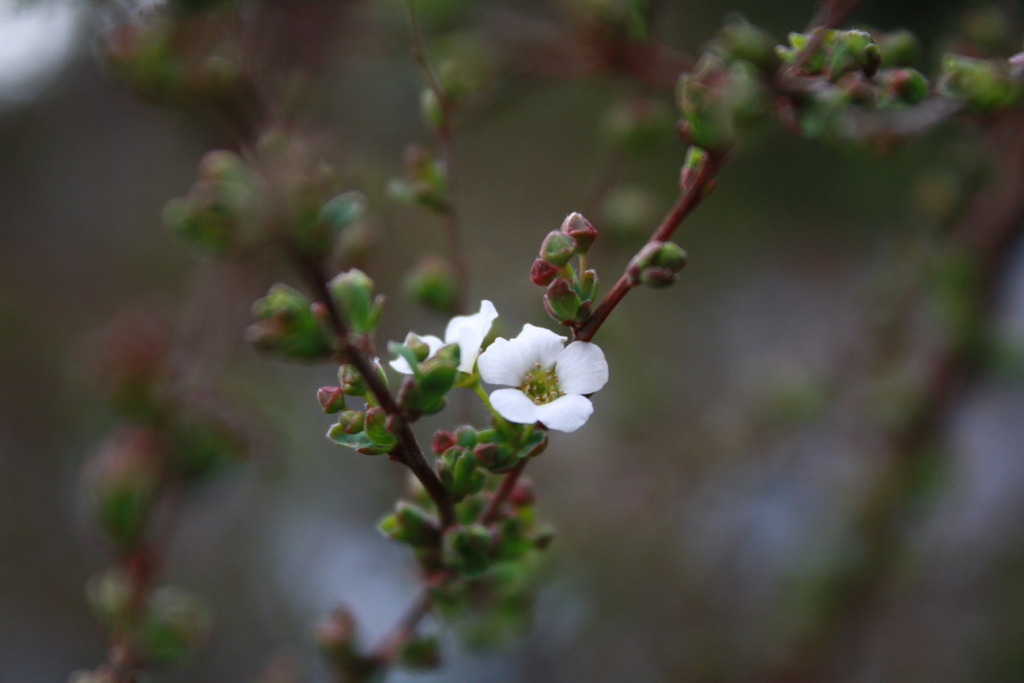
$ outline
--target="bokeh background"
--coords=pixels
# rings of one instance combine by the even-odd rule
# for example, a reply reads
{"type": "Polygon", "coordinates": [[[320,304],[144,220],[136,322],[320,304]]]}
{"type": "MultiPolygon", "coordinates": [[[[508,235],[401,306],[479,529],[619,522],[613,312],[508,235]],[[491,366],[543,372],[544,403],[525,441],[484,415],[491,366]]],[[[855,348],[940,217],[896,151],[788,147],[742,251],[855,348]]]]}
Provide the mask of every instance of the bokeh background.
{"type": "MultiPolygon", "coordinates": [[[[833,587],[871,542],[857,516],[886,479],[891,452],[884,437],[893,393],[914,385],[938,344],[926,264],[942,240],[963,167],[985,166],[974,124],[944,126],[919,139],[883,148],[803,141],[770,124],[753,131],[721,175],[718,188],[678,234],[692,259],[675,288],[632,292],[596,338],[608,355],[612,381],[595,398],[595,417],[574,436],[555,435],[548,453],[529,467],[542,514],[559,532],[547,560],[532,633],[495,652],[474,652],[445,630],[445,666],[437,674],[394,674],[395,681],[765,681],[816,654],[826,681],[1024,681],[1024,390],[1018,353],[984,369],[941,422],[941,446],[926,460],[928,487],[888,522],[885,569],[847,615],[833,587]],[[878,319],[898,320],[895,342],[880,343],[878,319]]],[[[260,356],[241,342],[250,304],[274,280],[296,281],[280,263],[204,259],[160,224],[161,207],[192,185],[198,156],[219,142],[215,124],[138,100],[114,82],[98,57],[104,34],[132,11],[128,4],[1,0],[0,16],[0,682],[54,682],[104,661],[104,638],[85,601],[84,586],[110,559],[81,515],[80,467],[116,421],[91,384],[90,354],[95,333],[129,311],[167,315],[177,322],[178,342],[259,429],[252,461],[187,497],[169,549],[165,579],[203,595],[217,616],[213,637],[197,659],[181,669],[153,672],[153,681],[326,681],[309,633],[336,603],[351,605],[370,640],[383,633],[417,592],[411,561],[373,528],[404,487],[397,466],[336,448],[322,437],[331,420],[317,408],[315,389],[334,382],[332,368],[291,365],[260,356]]],[[[601,118],[611,105],[637,93],[637,84],[617,75],[539,76],[524,69],[500,80],[459,124],[460,200],[472,265],[472,300],[494,300],[506,335],[527,323],[550,325],[527,273],[542,235],[589,202],[610,153],[601,118]]],[[[309,105],[308,123],[349,182],[369,195],[375,247],[364,265],[390,299],[381,341],[443,330],[444,318],[420,309],[403,294],[402,274],[424,254],[443,251],[441,223],[427,212],[391,201],[385,190],[409,142],[433,142],[417,110],[422,77],[410,56],[401,3],[350,3],[309,105]]],[[[602,234],[591,254],[603,281],[611,283],[672,199],[684,146],[670,134],[655,149],[623,164],[615,184],[619,206],[591,215],[602,234]]],[[[579,23],[570,2],[423,2],[431,44],[523,34],[569,35],[579,23]]],[[[780,36],[805,25],[815,8],[809,0],[721,2],[671,0],[661,3],[654,34],[682,54],[695,54],[732,9],[780,36]]],[[[963,2],[866,2],[852,20],[917,31],[926,47],[920,66],[932,72],[947,36],[961,24],[963,2]]],[[[1024,344],[1024,256],[1018,248],[1008,262],[990,318],[1000,345],[1011,350],[1024,344]]],[[[641,91],[670,104],[671,86],[641,91]]]]}

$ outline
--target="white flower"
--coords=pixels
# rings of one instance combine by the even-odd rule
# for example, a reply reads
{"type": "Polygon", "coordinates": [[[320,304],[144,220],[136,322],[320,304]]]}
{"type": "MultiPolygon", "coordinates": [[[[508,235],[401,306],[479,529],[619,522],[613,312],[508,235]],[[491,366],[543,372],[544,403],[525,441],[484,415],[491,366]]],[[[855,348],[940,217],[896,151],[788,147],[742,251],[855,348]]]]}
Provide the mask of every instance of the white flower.
{"type": "MultiPolygon", "coordinates": [[[[428,357],[432,357],[441,347],[450,344],[458,344],[460,351],[460,359],[458,371],[471,374],[482,344],[498,314],[493,304],[487,300],[482,300],[479,313],[471,315],[452,317],[446,328],[444,340],[432,335],[425,335],[420,338],[429,348],[428,357]]],[[[390,362],[392,368],[403,374],[412,374],[412,368],[404,358],[400,357],[390,362]]]]}
{"type": "Polygon", "coordinates": [[[584,424],[593,412],[593,404],[584,395],[598,391],[608,381],[608,367],[603,352],[593,343],[576,341],[564,346],[566,339],[549,330],[526,324],[516,338],[509,340],[500,337],[481,354],[478,362],[481,378],[488,383],[516,387],[497,390],[490,394],[491,406],[504,418],[514,423],[529,424],[539,421],[550,429],[566,432],[575,431],[584,424]]]}

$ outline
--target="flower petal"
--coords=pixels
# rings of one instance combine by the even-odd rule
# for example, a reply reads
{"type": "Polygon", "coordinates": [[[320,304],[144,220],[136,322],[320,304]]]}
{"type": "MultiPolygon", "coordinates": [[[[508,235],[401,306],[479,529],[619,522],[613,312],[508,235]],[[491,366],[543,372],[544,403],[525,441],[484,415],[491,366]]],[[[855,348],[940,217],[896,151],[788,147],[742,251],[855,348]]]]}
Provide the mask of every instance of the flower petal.
{"type": "Polygon", "coordinates": [[[473,315],[457,316],[451,319],[447,326],[445,333],[445,342],[458,344],[460,349],[460,362],[458,368],[460,372],[471,373],[480,351],[480,347],[498,314],[493,304],[487,300],[482,300],[479,313],[473,315]]]}
{"type": "Polygon", "coordinates": [[[549,403],[536,406],[536,419],[543,423],[548,429],[565,432],[572,432],[584,425],[593,412],[593,406],[590,400],[578,394],[566,394],[549,403]]]}
{"type": "Polygon", "coordinates": [[[555,367],[559,382],[559,388],[567,394],[590,394],[600,389],[606,384],[609,374],[607,361],[601,349],[595,344],[588,342],[577,341],[571,343],[566,347],[558,358],[555,367]]]}
{"type": "Polygon", "coordinates": [[[563,350],[566,337],[558,335],[550,330],[534,326],[526,323],[519,335],[511,341],[521,349],[521,354],[528,363],[528,368],[538,363],[544,368],[550,368],[556,361],[563,350]]]}
{"type": "Polygon", "coordinates": [[[500,389],[490,393],[490,401],[493,408],[504,418],[514,423],[531,424],[537,421],[540,406],[535,405],[520,389],[500,389]]]}
{"type": "MultiPolygon", "coordinates": [[[[444,341],[437,337],[432,335],[427,335],[419,338],[429,347],[428,358],[433,356],[441,347],[445,345],[444,341]]],[[[402,374],[413,374],[412,368],[404,357],[400,356],[388,363],[393,369],[402,374]]]]}
{"type": "Polygon", "coordinates": [[[481,378],[487,383],[511,386],[518,386],[522,384],[525,374],[531,366],[530,362],[523,357],[519,346],[504,338],[498,338],[479,356],[478,365],[481,378]]]}

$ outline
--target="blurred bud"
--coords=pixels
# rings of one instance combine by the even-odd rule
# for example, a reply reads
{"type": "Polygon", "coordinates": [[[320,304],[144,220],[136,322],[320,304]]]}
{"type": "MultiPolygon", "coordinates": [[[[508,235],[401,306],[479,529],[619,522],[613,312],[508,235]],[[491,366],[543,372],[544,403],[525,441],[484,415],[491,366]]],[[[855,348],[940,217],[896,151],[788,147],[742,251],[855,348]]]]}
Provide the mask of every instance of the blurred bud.
{"type": "Polygon", "coordinates": [[[552,318],[561,323],[569,323],[577,321],[581,311],[582,301],[578,293],[573,289],[572,284],[567,278],[559,277],[550,283],[543,298],[545,309],[552,318]]]}
{"type": "Polygon", "coordinates": [[[572,237],[575,242],[576,247],[575,252],[581,254],[585,254],[589,249],[598,235],[597,231],[589,221],[581,214],[577,212],[573,212],[566,217],[560,229],[560,231],[572,237]]]}
{"type": "Polygon", "coordinates": [[[765,72],[774,72],[780,64],[780,58],[775,49],[777,42],[772,35],[738,15],[731,15],[717,36],[715,47],[722,58],[727,61],[738,60],[745,60],[765,72]]]}
{"type": "Polygon", "coordinates": [[[490,565],[490,553],[492,542],[492,536],[486,527],[478,524],[454,527],[444,532],[443,543],[443,554],[445,563],[463,575],[471,577],[478,576],[484,573],[490,565]]]}
{"type": "Polygon", "coordinates": [[[477,461],[486,468],[491,468],[499,463],[500,454],[497,444],[490,442],[480,442],[473,449],[473,453],[477,461]]]}
{"type": "Polygon", "coordinates": [[[328,285],[332,297],[338,306],[348,328],[354,333],[368,333],[373,331],[379,323],[383,312],[384,296],[374,296],[374,283],[366,274],[357,269],[351,269],[334,277],[328,285]]]}
{"type": "Polygon", "coordinates": [[[247,337],[258,349],[296,360],[320,360],[330,355],[333,349],[333,339],[321,322],[313,314],[310,300],[297,290],[281,283],[271,286],[267,296],[255,302],[252,310],[256,321],[247,329],[247,337]]]}
{"type": "MultiPolygon", "coordinates": [[[[357,625],[354,615],[346,607],[339,607],[334,609],[329,617],[317,624],[314,630],[314,639],[320,651],[335,672],[351,675],[351,680],[366,680],[374,667],[373,660],[362,655],[359,650],[357,640],[357,625]]],[[[347,676],[344,680],[350,680],[347,676]]]]}
{"type": "Polygon", "coordinates": [[[437,668],[441,662],[438,642],[435,637],[425,636],[413,636],[405,641],[398,655],[398,661],[401,666],[408,669],[421,671],[437,668]]]}
{"type": "Polygon", "coordinates": [[[134,592],[131,580],[126,573],[119,568],[110,568],[102,574],[91,577],[87,584],[86,591],[88,600],[97,618],[107,626],[113,629],[119,628],[127,616],[132,604],[132,597],[134,592]]]}
{"type": "Polygon", "coordinates": [[[398,200],[417,203],[439,212],[447,212],[449,208],[447,196],[448,187],[447,180],[447,171],[443,163],[424,147],[417,145],[409,145],[405,151],[403,163],[404,177],[393,179],[388,186],[389,193],[398,200]]]}
{"type": "Polygon", "coordinates": [[[883,101],[891,104],[904,105],[915,105],[927,97],[929,92],[929,85],[927,80],[918,70],[907,68],[880,71],[875,78],[883,87],[883,101]]]}
{"type": "Polygon", "coordinates": [[[904,30],[896,30],[876,36],[876,41],[879,46],[881,54],[881,68],[909,67],[918,61],[921,51],[920,42],[912,31],[904,30]]]}
{"type": "Polygon", "coordinates": [[[976,59],[959,55],[946,55],[943,59],[941,89],[951,98],[962,102],[969,108],[979,113],[986,113],[1011,106],[1021,101],[1024,90],[1024,84],[1011,78],[1009,61],[976,59]]]}
{"type": "Polygon", "coordinates": [[[180,411],[167,430],[167,458],[170,471],[182,481],[190,482],[210,477],[245,459],[248,449],[248,439],[242,428],[229,416],[217,413],[216,408],[211,406],[200,412],[192,401],[193,409],[180,411]]]}
{"type": "Polygon", "coordinates": [[[438,128],[444,123],[444,112],[441,104],[435,92],[430,87],[424,87],[421,92],[420,101],[421,112],[426,123],[433,128],[438,128]]]}
{"type": "Polygon", "coordinates": [[[516,483],[509,496],[509,502],[514,506],[520,507],[521,506],[532,505],[536,499],[532,484],[528,479],[520,479],[516,483]]]}
{"type": "Polygon", "coordinates": [[[542,259],[555,266],[560,267],[565,266],[576,252],[577,248],[576,241],[570,236],[563,232],[557,231],[551,231],[544,239],[541,246],[539,255],[542,259]]]}
{"type": "Polygon", "coordinates": [[[127,553],[134,549],[143,541],[148,525],[151,511],[161,490],[164,454],[162,441],[154,430],[143,428],[121,428],[110,436],[87,464],[83,476],[83,484],[94,515],[100,527],[121,552],[127,553]]]}
{"type": "Polygon", "coordinates": [[[306,252],[319,255],[327,253],[337,242],[343,231],[364,215],[366,204],[366,198],[361,192],[351,191],[331,198],[321,207],[314,221],[309,222],[306,230],[297,236],[299,245],[306,252]]]}
{"type": "Polygon", "coordinates": [[[686,264],[688,257],[686,251],[671,242],[665,242],[653,241],[646,244],[628,265],[627,270],[631,279],[636,283],[640,283],[656,288],[665,287],[674,282],[677,274],[686,264]]]}
{"type": "Polygon", "coordinates": [[[436,257],[426,257],[413,270],[409,272],[405,280],[405,286],[407,291],[412,298],[425,307],[448,314],[454,312],[458,299],[458,282],[452,266],[446,261],[436,257]]]}
{"type": "Polygon", "coordinates": [[[154,663],[165,664],[180,663],[194,654],[197,646],[207,637],[212,620],[209,610],[194,596],[176,587],[165,586],[158,589],[150,596],[142,629],[143,650],[154,663]]]}
{"type": "Polygon", "coordinates": [[[601,223],[606,233],[610,230],[614,237],[629,238],[648,232],[658,219],[658,204],[654,196],[645,188],[633,186],[620,186],[609,192],[601,208],[601,223]]]}
{"type": "Polygon", "coordinates": [[[829,39],[823,43],[828,46],[830,56],[828,69],[831,80],[836,81],[844,74],[855,70],[859,70],[869,77],[876,73],[881,63],[881,51],[869,33],[859,30],[847,30],[829,32],[829,39]]]}
{"type": "Polygon", "coordinates": [[[559,269],[555,266],[541,258],[537,258],[534,262],[531,268],[530,277],[531,281],[540,286],[546,286],[557,276],[559,269]]]}
{"type": "Polygon", "coordinates": [[[426,548],[435,547],[439,544],[441,537],[440,527],[435,519],[423,509],[405,501],[398,501],[394,513],[383,518],[378,524],[378,529],[387,536],[397,541],[416,547],[426,548]]]}
{"type": "Polygon", "coordinates": [[[647,151],[669,138],[673,129],[673,117],[669,108],[661,101],[649,99],[632,99],[615,103],[606,113],[603,120],[604,131],[612,143],[630,152],[638,153],[647,151]]]}
{"type": "Polygon", "coordinates": [[[765,111],[769,102],[768,91],[761,81],[761,74],[747,62],[737,61],[727,65],[719,58],[706,54],[698,63],[694,71],[681,75],[677,88],[677,102],[685,123],[684,133],[690,144],[709,150],[722,150],[735,144],[739,138],[765,111]]]}
{"type": "Polygon", "coordinates": [[[325,386],[317,389],[317,399],[323,409],[324,413],[333,414],[345,409],[345,394],[341,387],[335,386],[325,386]]]}
{"type": "Polygon", "coordinates": [[[440,455],[455,445],[455,434],[451,432],[443,430],[436,431],[431,444],[431,449],[435,454],[440,455]]]}
{"type": "Polygon", "coordinates": [[[100,332],[89,342],[86,354],[91,360],[90,377],[110,403],[113,410],[137,422],[150,422],[162,419],[161,413],[167,411],[164,393],[170,384],[169,369],[165,361],[168,351],[168,343],[172,336],[170,321],[151,312],[122,315],[100,332]]]}

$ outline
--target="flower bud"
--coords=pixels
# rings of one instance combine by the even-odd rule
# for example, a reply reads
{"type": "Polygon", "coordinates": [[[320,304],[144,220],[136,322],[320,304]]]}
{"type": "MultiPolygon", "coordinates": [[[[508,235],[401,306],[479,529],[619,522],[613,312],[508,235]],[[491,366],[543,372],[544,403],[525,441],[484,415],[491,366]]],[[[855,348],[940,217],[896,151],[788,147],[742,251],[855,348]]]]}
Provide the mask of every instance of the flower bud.
{"type": "Polygon", "coordinates": [[[576,253],[585,254],[593,243],[597,236],[597,231],[589,221],[581,214],[577,212],[573,212],[566,217],[560,229],[564,233],[568,235],[574,239],[576,244],[576,253]]]}
{"type": "Polygon", "coordinates": [[[1024,97],[1024,83],[1010,79],[1010,62],[998,62],[955,55],[946,55],[943,61],[942,87],[946,94],[953,99],[963,102],[969,108],[980,113],[984,113],[1014,105],[1024,97]]]}
{"type": "Polygon", "coordinates": [[[108,626],[112,626],[121,623],[131,608],[133,591],[132,583],[127,574],[119,568],[112,568],[99,575],[94,576],[89,579],[86,589],[88,601],[98,619],[108,626]]]}
{"type": "Polygon", "coordinates": [[[516,483],[509,496],[509,502],[514,506],[519,507],[533,504],[536,500],[536,496],[531,482],[527,479],[520,478],[516,483]]]}
{"type": "Polygon", "coordinates": [[[567,278],[560,277],[552,281],[548,287],[543,299],[545,308],[549,315],[558,322],[564,323],[577,321],[583,303],[578,293],[573,289],[572,284],[567,278]]]}
{"type": "Polygon", "coordinates": [[[418,362],[425,361],[430,354],[429,345],[423,341],[419,336],[414,333],[410,332],[407,336],[403,343],[405,347],[409,349],[413,354],[418,362]]]}
{"type": "Polygon", "coordinates": [[[325,413],[330,414],[336,413],[345,408],[345,395],[341,388],[337,386],[324,386],[317,389],[317,399],[325,413]]]}
{"type": "Polygon", "coordinates": [[[422,671],[437,668],[441,662],[438,642],[435,637],[425,636],[413,636],[406,640],[402,646],[398,656],[399,663],[404,668],[416,671],[422,671]]]}
{"type": "Polygon", "coordinates": [[[716,46],[718,51],[726,61],[738,59],[747,61],[766,72],[774,72],[780,64],[780,58],[775,49],[777,41],[772,35],[738,15],[732,15],[717,35],[716,46]]]}
{"type": "Polygon", "coordinates": [[[541,258],[537,258],[534,262],[531,268],[530,277],[531,281],[540,286],[547,286],[558,274],[559,268],[541,258]]]}
{"type": "Polygon", "coordinates": [[[560,267],[565,266],[576,252],[577,248],[576,241],[570,236],[562,232],[556,231],[552,231],[545,237],[540,250],[540,258],[555,266],[560,267]]]}
{"type": "Polygon", "coordinates": [[[343,365],[339,367],[338,376],[340,387],[344,394],[350,396],[361,397],[366,395],[367,389],[365,384],[357,369],[351,365],[343,365]]]}
{"type": "Polygon", "coordinates": [[[882,60],[880,67],[885,68],[905,67],[910,66],[916,62],[921,52],[920,43],[914,33],[904,29],[889,32],[876,37],[881,53],[882,60]]]}
{"type": "Polygon", "coordinates": [[[376,444],[383,447],[393,447],[397,442],[397,437],[388,430],[387,425],[387,420],[388,416],[385,410],[379,406],[373,406],[366,411],[364,429],[368,438],[376,444]]]}
{"type": "Polygon", "coordinates": [[[83,482],[98,524],[120,551],[126,553],[137,547],[144,537],[148,526],[151,512],[161,489],[164,455],[161,440],[155,431],[141,428],[122,428],[110,436],[101,446],[99,451],[86,466],[83,482]]]}
{"type": "Polygon", "coordinates": [[[359,219],[364,214],[366,205],[366,198],[361,192],[351,191],[336,196],[327,201],[320,209],[315,221],[311,222],[305,234],[299,235],[300,245],[308,251],[319,254],[328,251],[336,242],[343,230],[359,219]]]}
{"type": "Polygon", "coordinates": [[[903,105],[913,105],[918,103],[928,96],[929,86],[927,79],[917,70],[908,68],[880,71],[876,78],[882,85],[885,98],[894,104],[903,105]]]}
{"type": "Polygon", "coordinates": [[[397,541],[416,547],[428,548],[437,546],[441,537],[439,525],[431,515],[421,508],[405,501],[399,501],[394,513],[383,518],[378,524],[378,529],[387,536],[397,541]]]}
{"type": "Polygon", "coordinates": [[[831,55],[829,62],[829,75],[832,81],[836,81],[844,74],[855,70],[859,70],[869,77],[876,73],[881,63],[881,51],[869,33],[859,30],[849,30],[847,31],[834,31],[829,34],[831,39],[827,42],[831,55]]]}
{"type": "Polygon", "coordinates": [[[384,297],[374,295],[374,282],[359,269],[352,269],[334,277],[328,286],[333,299],[338,304],[342,316],[351,331],[358,333],[371,332],[378,324],[383,311],[384,297]]]}
{"type": "Polygon", "coordinates": [[[258,349],[298,360],[318,360],[330,355],[332,348],[332,337],[321,322],[314,316],[309,299],[300,292],[284,284],[274,284],[266,296],[253,304],[253,314],[256,320],[247,330],[247,337],[258,349]]]}
{"type": "Polygon", "coordinates": [[[688,256],[686,252],[672,242],[664,242],[654,241],[645,245],[629,264],[626,270],[635,283],[641,283],[656,288],[664,287],[675,281],[676,275],[686,264],[688,256]]]}
{"type": "Polygon", "coordinates": [[[426,123],[433,128],[439,128],[442,124],[444,120],[444,112],[440,102],[435,92],[430,87],[424,87],[421,93],[420,102],[421,112],[426,123]]]}
{"type": "Polygon", "coordinates": [[[492,541],[491,533],[483,525],[476,524],[468,526],[462,526],[451,528],[444,534],[443,543],[443,554],[445,563],[467,577],[479,576],[485,572],[490,565],[490,553],[492,541]]]}
{"type": "Polygon", "coordinates": [[[364,430],[365,422],[365,415],[362,411],[354,410],[344,410],[338,414],[337,426],[339,430],[345,434],[351,435],[360,433],[364,430]]]}
{"type": "Polygon", "coordinates": [[[353,676],[352,680],[364,680],[372,669],[374,662],[360,654],[357,641],[358,629],[354,615],[346,607],[338,607],[333,610],[329,617],[317,624],[314,630],[314,639],[321,653],[325,657],[336,672],[358,674],[353,676]]]}
{"type": "Polygon", "coordinates": [[[179,663],[193,654],[197,646],[208,634],[212,619],[210,612],[197,598],[176,587],[165,586],[155,591],[148,602],[147,609],[142,631],[143,649],[154,663],[167,664],[179,663]]]}
{"type": "Polygon", "coordinates": [[[473,427],[466,425],[462,425],[455,431],[455,438],[458,445],[465,448],[474,448],[480,439],[480,432],[477,432],[473,427]]]}
{"type": "Polygon", "coordinates": [[[458,300],[458,282],[452,266],[444,260],[434,257],[427,257],[416,266],[407,276],[405,280],[405,287],[410,296],[420,304],[428,308],[445,313],[453,313],[458,300]]]}
{"type": "Polygon", "coordinates": [[[435,454],[440,455],[456,444],[456,437],[454,433],[443,430],[436,431],[431,444],[431,449],[435,454]]]}

